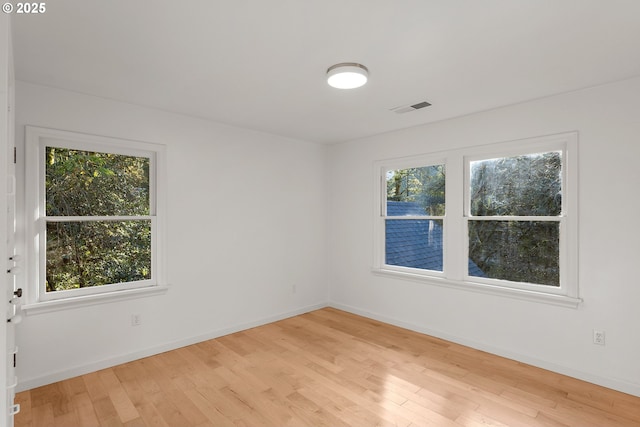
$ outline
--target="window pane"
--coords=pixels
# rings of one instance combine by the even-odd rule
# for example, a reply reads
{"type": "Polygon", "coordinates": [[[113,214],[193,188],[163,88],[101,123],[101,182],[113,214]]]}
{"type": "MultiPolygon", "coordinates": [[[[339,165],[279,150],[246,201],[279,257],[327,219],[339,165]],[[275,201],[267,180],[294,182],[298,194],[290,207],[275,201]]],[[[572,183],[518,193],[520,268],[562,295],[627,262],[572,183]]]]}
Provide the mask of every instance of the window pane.
{"type": "Polygon", "coordinates": [[[387,205],[387,216],[421,215],[443,216],[445,212],[445,169],[443,165],[430,166],[389,171],[386,176],[387,190],[387,201],[400,202],[410,202],[412,205],[397,205],[401,207],[405,210],[396,210],[391,206],[387,205]]]}
{"type": "Polygon", "coordinates": [[[94,221],[72,222],[47,222],[46,251],[46,288],[47,292],[105,285],[151,279],[151,220],[136,220],[134,221],[94,221]]]}
{"type": "Polygon", "coordinates": [[[471,215],[478,216],[497,216],[501,215],[524,216],[557,216],[561,214],[561,152],[542,153],[470,162],[471,179],[470,188],[471,215]]]}
{"type": "Polygon", "coordinates": [[[386,236],[386,264],[391,265],[439,271],[443,270],[442,232],[443,228],[443,220],[417,220],[409,219],[405,220],[386,220],[385,230],[386,236]]]}
{"type": "Polygon", "coordinates": [[[50,147],[46,147],[45,159],[46,181],[46,216],[68,216],[149,215],[149,158],[50,147]]]}
{"type": "Polygon", "coordinates": [[[469,221],[469,256],[471,261],[476,264],[481,273],[470,269],[469,275],[475,276],[553,286],[559,286],[559,221],[469,221]]]}

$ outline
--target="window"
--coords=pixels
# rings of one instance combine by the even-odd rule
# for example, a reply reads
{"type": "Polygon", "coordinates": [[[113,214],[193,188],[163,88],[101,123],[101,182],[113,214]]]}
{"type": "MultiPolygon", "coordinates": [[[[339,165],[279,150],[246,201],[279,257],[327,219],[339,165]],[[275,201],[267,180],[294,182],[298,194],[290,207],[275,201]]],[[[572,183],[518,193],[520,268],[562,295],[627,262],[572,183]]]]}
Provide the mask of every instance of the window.
{"type": "Polygon", "coordinates": [[[386,171],[386,203],[383,207],[385,222],[385,265],[443,272],[443,221],[445,213],[445,168],[443,164],[442,164],[386,171]]]}
{"type": "Polygon", "coordinates": [[[29,282],[37,284],[30,290],[29,303],[36,303],[153,287],[163,282],[159,262],[161,252],[161,214],[162,201],[159,176],[164,154],[164,147],[153,144],[107,138],[39,128],[27,127],[27,211],[33,213],[29,226],[30,257],[29,282]]]}
{"type": "Polygon", "coordinates": [[[573,306],[579,303],[577,281],[577,134],[570,133],[558,135],[443,152],[432,155],[375,162],[376,191],[374,272],[425,281],[438,285],[453,286],[573,306]]]}
{"type": "Polygon", "coordinates": [[[491,159],[467,160],[469,187],[467,202],[469,206],[467,226],[468,232],[469,257],[478,267],[484,277],[522,283],[528,283],[559,287],[559,251],[560,223],[562,219],[562,150],[491,159]]]}

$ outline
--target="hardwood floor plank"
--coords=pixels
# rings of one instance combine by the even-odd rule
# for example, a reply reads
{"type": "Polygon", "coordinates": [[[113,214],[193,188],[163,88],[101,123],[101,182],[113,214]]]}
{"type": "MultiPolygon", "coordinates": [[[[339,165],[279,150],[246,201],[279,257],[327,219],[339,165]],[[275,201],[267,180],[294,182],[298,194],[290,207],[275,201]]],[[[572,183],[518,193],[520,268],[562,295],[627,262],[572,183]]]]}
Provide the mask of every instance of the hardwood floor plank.
{"type": "Polygon", "coordinates": [[[511,427],[508,425],[493,419],[476,411],[469,411],[460,415],[456,420],[457,424],[469,427],[511,427]]]}
{"type": "Polygon", "coordinates": [[[54,416],[54,425],[57,427],[80,426],[82,425],[75,411],[71,411],[60,415],[54,416]]]}
{"type": "Polygon", "coordinates": [[[437,394],[425,389],[421,389],[419,393],[416,393],[410,396],[408,400],[412,402],[442,415],[449,419],[454,420],[466,413],[477,409],[479,405],[475,403],[456,395],[450,395],[446,397],[437,394]]]}
{"type": "Polygon", "coordinates": [[[287,319],[20,393],[15,397],[22,410],[15,418],[15,427],[67,426],[186,427],[226,426],[279,426],[292,427],[315,426],[401,426],[592,427],[640,427],[640,398],[611,390],[480,351],[331,308],[326,308],[287,319]]]}
{"type": "Polygon", "coordinates": [[[138,417],[123,424],[124,427],[147,427],[146,423],[144,421],[141,417],[138,417]]]}
{"type": "Polygon", "coordinates": [[[109,392],[109,396],[116,410],[120,419],[124,423],[139,418],[140,415],[123,387],[119,386],[120,387],[115,388],[109,392]]]}
{"type": "Polygon", "coordinates": [[[229,387],[225,386],[217,390],[213,390],[209,388],[202,389],[204,396],[219,407],[228,418],[232,419],[235,424],[251,426],[254,425],[259,426],[276,425],[268,419],[265,414],[261,414],[252,406],[250,397],[237,392],[229,387]]]}
{"type": "Polygon", "coordinates": [[[24,425],[31,427],[32,423],[32,410],[31,391],[26,391],[21,393],[16,394],[14,399],[14,403],[20,405],[20,416],[24,421],[24,425]]]}
{"type": "MultiPolygon", "coordinates": [[[[46,403],[33,407],[31,412],[32,416],[32,426],[36,427],[40,427],[55,426],[53,409],[51,403],[46,403]]],[[[20,418],[18,413],[15,418],[16,424],[20,418]]]]}
{"type": "Polygon", "coordinates": [[[98,419],[101,425],[113,423],[117,420],[121,424],[119,420],[119,416],[116,409],[113,405],[113,402],[108,396],[94,401],[92,401],[95,412],[98,419]]]}
{"type": "Polygon", "coordinates": [[[71,394],[71,396],[79,394],[83,394],[87,392],[86,385],[82,377],[76,377],[64,382],[66,388],[65,393],[71,394]]]}
{"type": "Polygon", "coordinates": [[[84,383],[88,394],[93,402],[103,398],[108,397],[108,393],[101,381],[98,372],[95,372],[84,375],[81,377],[84,383]]]}
{"type": "Polygon", "coordinates": [[[315,412],[322,414],[329,414],[342,425],[352,426],[358,423],[362,425],[403,425],[387,420],[391,417],[385,417],[371,411],[367,408],[358,405],[354,402],[346,398],[328,393],[326,389],[321,386],[310,388],[303,388],[298,391],[299,395],[316,405],[319,409],[315,412]]]}
{"type": "Polygon", "coordinates": [[[83,393],[77,394],[73,397],[73,403],[75,407],[75,411],[79,421],[78,425],[85,427],[99,427],[100,423],[95,412],[93,403],[87,391],[83,393]]]}
{"type": "Polygon", "coordinates": [[[567,400],[599,409],[606,412],[611,412],[640,423],[640,406],[626,395],[621,393],[617,393],[607,390],[606,394],[602,390],[592,387],[574,392],[570,392],[567,397],[567,400]]]}
{"type": "MultiPolygon", "coordinates": [[[[587,427],[606,426],[610,425],[617,426],[640,426],[640,422],[635,421],[625,416],[625,414],[621,414],[596,408],[597,403],[590,405],[573,402],[569,400],[559,402],[555,408],[550,408],[540,411],[550,418],[569,424],[578,425],[587,427]]],[[[636,409],[640,411],[640,405],[636,409]]]]}
{"type": "Polygon", "coordinates": [[[184,416],[176,405],[174,405],[169,396],[171,392],[159,392],[149,396],[149,400],[153,405],[156,411],[170,426],[177,425],[189,425],[188,421],[184,416]]]}
{"type": "Polygon", "coordinates": [[[151,427],[172,427],[166,422],[162,416],[157,410],[153,403],[145,401],[136,407],[140,415],[146,426],[151,427]]]}

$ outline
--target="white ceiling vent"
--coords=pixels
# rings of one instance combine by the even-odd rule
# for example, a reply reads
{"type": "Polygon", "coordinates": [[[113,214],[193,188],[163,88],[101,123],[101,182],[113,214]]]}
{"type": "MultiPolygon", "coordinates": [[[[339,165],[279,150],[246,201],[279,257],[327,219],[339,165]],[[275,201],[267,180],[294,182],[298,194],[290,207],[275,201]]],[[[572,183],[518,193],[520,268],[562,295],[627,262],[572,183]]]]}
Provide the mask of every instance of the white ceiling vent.
{"type": "Polygon", "coordinates": [[[405,113],[417,110],[432,105],[428,102],[424,101],[411,105],[399,106],[391,109],[389,110],[400,114],[401,113],[405,113]]]}

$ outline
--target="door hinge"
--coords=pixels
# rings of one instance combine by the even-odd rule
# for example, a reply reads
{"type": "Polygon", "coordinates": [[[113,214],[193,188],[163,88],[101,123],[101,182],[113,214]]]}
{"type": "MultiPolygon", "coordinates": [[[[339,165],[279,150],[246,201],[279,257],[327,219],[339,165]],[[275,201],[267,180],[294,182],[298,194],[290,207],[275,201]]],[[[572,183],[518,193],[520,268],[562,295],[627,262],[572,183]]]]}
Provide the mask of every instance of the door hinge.
{"type": "Polygon", "coordinates": [[[16,164],[17,162],[17,149],[14,145],[13,154],[13,163],[16,164]]]}

